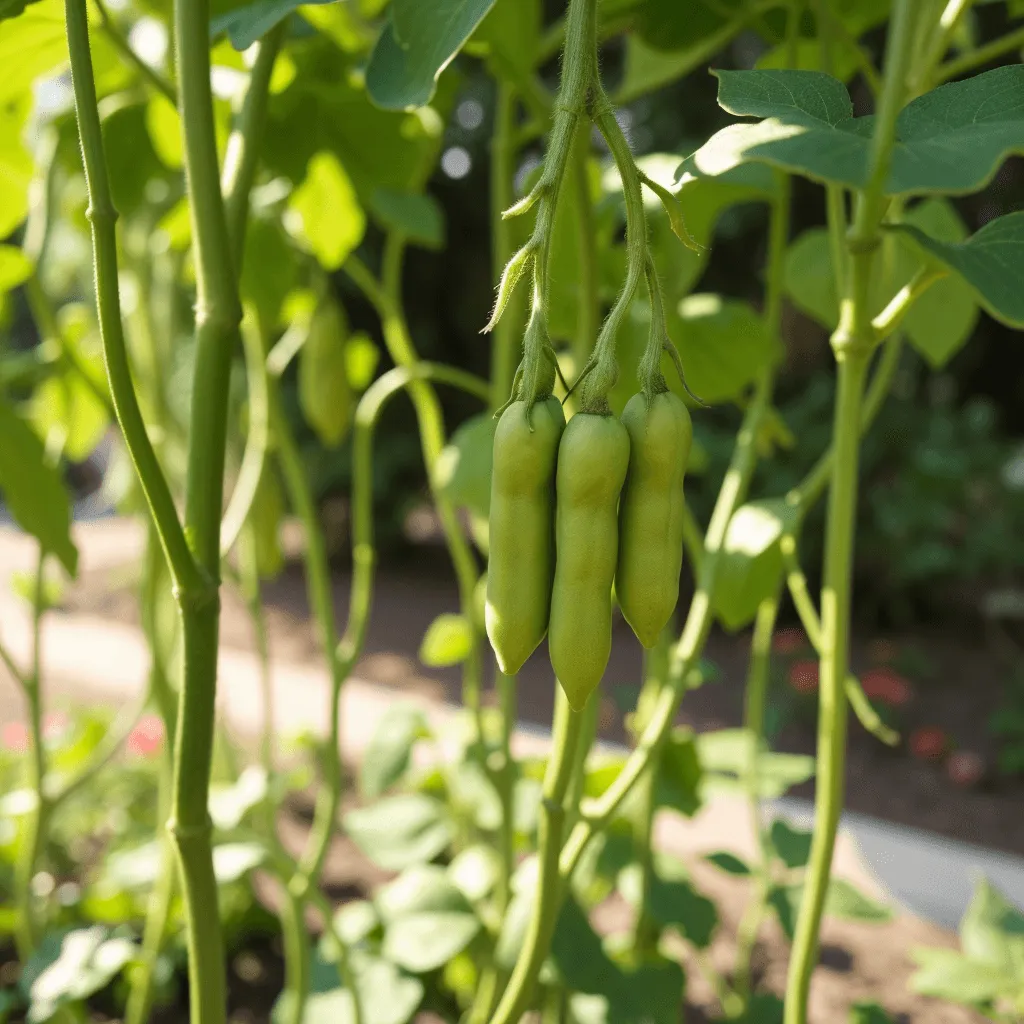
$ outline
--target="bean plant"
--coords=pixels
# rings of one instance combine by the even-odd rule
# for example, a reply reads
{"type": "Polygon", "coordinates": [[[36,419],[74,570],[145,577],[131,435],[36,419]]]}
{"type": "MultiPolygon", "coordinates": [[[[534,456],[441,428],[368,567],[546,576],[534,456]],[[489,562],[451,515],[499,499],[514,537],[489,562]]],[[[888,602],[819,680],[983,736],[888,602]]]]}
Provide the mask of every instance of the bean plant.
{"type": "MultiPolygon", "coordinates": [[[[1024,45],[1020,27],[978,46],[972,0],[572,0],[555,10],[537,0],[138,0],[0,0],[0,278],[8,317],[23,309],[40,343],[0,351],[0,484],[12,515],[39,546],[30,588],[31,658],[0,650],[26,701],[27,757],[10,765],[3,815],[16,823],[1,851],[22,980],[0,1004],[37,1022],[72,1013],[117,978],[129,1024],[148,1021],[160,996],[159,968],[180,927],[187,953],[190,1021],[225,1022],[227,892],[259,871],[274,883],[286,973],[275,1021],[404,1024],[422,1008],[473,1024],[511,1024],[533,1010],[552,1021],[680,1020],[688,970],[704,973],[724,1019],[806,1024],[823,914],[881,921],[891,912],[831,875],[850,713],[883,743],[897,743],[851,674],[849,648],[860,441],[883,405],[906,347],[940,368],[967,342],[980,308],[1015,329],[1024,325],[1024,211],[994,217],[969,236],[950,198],[983,190],[1024,140],[1024,66],[1004,63],[1024,45]],[[381,418],[399,394],[412,402],[430,495],[458,585],[459,608],[432,623],[420,653],[427,664],[461,666],[462,710],[446,727],[403,705],[391,706],[351,779],[339,746],[341,692],[363,654],[375,585],[374,440],[381,418]],[[53,572],[75,576],[78,556],[62,465],[89,457],[112,423],[119,429],[106,487],[121,510],[146,524],[137,603],[151,658],[143,700],[67,757],[46,740],[42,629],[53,572]],[[493,93],[490,194],[495,302],[489,324],[491,380],[419,355],[403,297],[407,250],[445,248],[443,211],[428,190],[464,74],[488,77],[493,93]],[[78,795],[100,792],[141,713],[158,722],[167,741],[144,785],[167,828],[127,851],[150,898],[106,919],[87,901],[72,913],[37,880],[57,863],[62,819],[78,795]],[[287,508],[301,523],[303,572],[330,689],[325,735],[311,747],[316,804],[304,849],[291,854],[277,832],[283,805],[309,779],[285,764],[274,722],[264,583],[282,569],[281,522],[287,508]],[[772,399],[784,352],[787,299],[830,330],[836,383],[832,440],[809,475],[785,495],[749,495],[754,468],[786,434],[772,399]],[[667,810],[689,815],[721,791],[745,796],[756,842],[751,861],[722,846],[707,862],[751,884],[731,969],[720,972],[708,956],[719,918],[684,863],[653,845],[654,817],[667,810]],[[787,594],[820,658],[817,759],[771,752],[764,727],[773,632],[787,594]],[[220,600],[225,587],[240,595],[251,617],[266,719],[255,762],[237,774],[239,752],[216,718],[220,600]],[[635,155],[622,109],[656,89],[712,67],[727,125],[687,152],[635,155]],[[682,700],[713,674],[703,651],[713,626],[751,631],[743,727],[697,736],[675,723],[682,700]],[[340,631],[324,535],[299,428],[351,459],[350,590],[340,631]],[[763,293],[757,303],[695,289],[713,253],[717,220],[742,203],[765,213],[763,293]],[[616,606],[646,649],[626,757],[603,753],[595,742],[616,606]],[[685,501],[684,477],[697,459],[691,429],[714,407],[739,411],[733,453],[707,524],[685,501]],[[547,759],[516,756],[517,672],[547,647],[556,702],[547,759]],[[326,856],[342,832],[394,879],[335,912],[322,887],[326,856]],[[751,958],[770,915],[790,942],[785,999],[759,989],[751,958]],[[821,596],[813,595],[800,563],[801,524],[823,498],[828,507],[821,596]],[[815,777],[814,831],[766,815],[763,802],[815,777]],[[821,195],[824,227],[790,238],[795,177],[821,195]],[[631,908],[632,927],[602,939],[590,913],[616,891],[631,908]],[[449,437],[439,390],[463,391],[482,409],[449,437]],[[357,302],[376,314],[373,334],[349,326],[357,302]],[[678,608],[681,573],[693,578],[689,607],[678,608]],[[341,815],[345,788],[358,790],[359,806],[341,815]]],[[[1003,1010],[1016,997],[1004,976],[982,995],[937,994],[1003,1010]]],[[[922,953],[926,991],[938,960],[922,953]]]]}

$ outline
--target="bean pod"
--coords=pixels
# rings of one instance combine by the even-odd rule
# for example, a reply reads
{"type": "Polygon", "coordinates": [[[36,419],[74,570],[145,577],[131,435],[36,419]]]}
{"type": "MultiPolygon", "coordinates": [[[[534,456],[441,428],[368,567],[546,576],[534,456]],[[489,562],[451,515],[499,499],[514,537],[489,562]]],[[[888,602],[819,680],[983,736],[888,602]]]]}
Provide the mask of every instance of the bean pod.
{"type": "Polygon", "coordinates": [[[559,441],[566,425],[561,405],[553,396],[535,404],[527,421],[527,402],[515,401],[501,415],[494,438],[489,531],[489,558],[485,615],[486,629],[501,672],[514,676],[543,639],[548,627],[554,560],[554,478],[559,441]]]}
{"type": "Polygon", "coordinates": [[[559,447],[557,470],[556,560],[549,629],[549,650],[552,666],[573,710],[580,711],[600,682],[606,668],[611,648],[611,591],[616,565],[618,541],[617,505],[629,463],[629,437],[623,424],[612,416],[578,413],[570,420],[559,447]]]}
{"type": "Polygon", "coordinates": [[[643,394],[634,395],[627,404],[621,418],[630,440],[629,466],[619,511],[619,545],[615,584],[616,596],[624,617],[645,648],[652,648],[677,606],[683,550],[684,495],[683,483],[692,441],[692,421],[683,400],[669,391],[656,394],[649,402],[643,394]]]}

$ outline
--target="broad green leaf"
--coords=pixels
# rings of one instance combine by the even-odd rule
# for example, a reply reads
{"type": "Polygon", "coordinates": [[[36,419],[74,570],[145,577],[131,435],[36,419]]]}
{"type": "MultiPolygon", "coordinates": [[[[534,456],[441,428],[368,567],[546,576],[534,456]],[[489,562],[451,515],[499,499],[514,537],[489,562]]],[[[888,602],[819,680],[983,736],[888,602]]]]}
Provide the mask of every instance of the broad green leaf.
{"type": "Polygon", "coordinates": [[[659,805],[667,806],[687,816],[693,816],[701,807],[700,787],[702,776],[702,768],[694,736],[691,730],[684,728],[675,728],[664,746],[656,777],[656,800],[659,805]]]}
{"type": "Polygon", "coordinates": [[[210,787],[209,805],[210,817],[217,828],[226,831],[237,829],[249,812],[258,806],[265,800],[267,793],[267,777],[265,771],[259,766],[251,765],[246,767],[235,781],[227,784],[217,782],[210,787]]]}
{"type": "Polygon", "coordinates": [[[812,833],[806,831],[794,829],[789,823],[782,819],[776,819],[771,826],[770,835],[772,846],[777,855],[787,867],[792,869],[802,867],[807,863],[810,853],[812,833]]]}
{"type": "Polygon", "coordinates": [[[466,897],[443,868],[435,865],[417,865],[410,868],[379,892],[376,901],[385,929],[382,951],[388,959],[413,973],[424,973],[438,968],[462,951],[480,929],[480,922],[466,897]]]}
{"type": "Polygon", "coordinates": [[[211,36],[216,36],[223,32],[227,34],[232,46],[239,51],[245,51],[279,23],[303,4],[311,6],[333,2],[330,0],[257,0],[232,11],[214,17],[211,22],[211,36]]]}
{"type": "Polygon", "coordinates": [[[384,109],[393,110],[409,109],[426,105],[434,95],[437,79],[494,4],[495,0],[436,0],[428,4],[418,0],[392,0],[390,15],[372,52],[366,74],[367,89],[373,101],[384,109]]]}
{"type": "MultiPolygon", "coordinates": [[[[718,922],[718,914],[713,902],[697,892],[682,870],[673,873],[683,877],[664,878],[658,871],[652,871],[650,883],[648,909],[654,919],[663,927],[674,927],[691,943],[698,949],[705,949],[710,945],[718,922]]],[[[620,873],[618,881],[619,890],[628,903],[635,907],[639,905],[641,894],[641,880],[640,865],[633,863],[620,873]]]]}
{"type": "Polygon", "coordinates": [[[315,156],[310,162],[306,178],[293,194],[289,206],[289,226],[295,234],[304,239],[325,269],[336,270],[361,241],[365,230],[365,216],[358,202],[351,182],[344,168],[334,155],[324,152],[315,156]]]}
{"type": "MultiPolygon", "coordinates": [[[[6,108],[0,96],[0,238],[8,238],[26,217],[29,207],[29,189],[33,172],[33,161],[24,144],[22,135],[30,105],[30,98],[27,94],[19,103],[11,102],[6,108]]],[[[4,24],[0,24],[0,34],[5,30],[4,24]]]]}
{"type": "Polygon", "coordinates": [[[213,850],[213,865],[218,884],[225,885],[237,881],[266,861],[266,851],[261,844],[254,842],[239,842],[217,845],[213,850]]]}
{"type": "Polygon", "coordinates": [[[717,404],[738,398],[766,367],[777,361],[781,352],[779,341],[767,331],[763,320],[753,308],[741,301],[707,293],[689,295],[668,311],[668,331],[679,350],[690,388],[708,404],[717,404]]]}
{"type": "Polygon", "coordinates": [[[728,25],[731,17],[739,13],[742,5],[740,0],[726,0],[718,4],[710,0],[696,0],[691,4],[681,4],[674,0],[644,0],[638,7],[636,31],[638,35],[648,46],[661,50],[672,51],[689,49],[712,37],[728,25]]]}
{"type": "Polygon", "coordinates": [[[689,49],[667,51],[650,46],[639,35],[629,34],[625,37],[625,50],[623,78],[614,96],[615,105],[625,104],[680,78],[693,70],[696,65],[706,60],[706,50],[699,46],[689,49]]]}
{"type": "Polygon", "coordinates": [[[503,66],[513,66],[520,75],[532,74],[536,63],[542,20],[542,5],[540,0],[496,0],[474,34],[472,42],[486,45],[495,57],[498,74],[503,66]]]}
{"type": "Polygon", "coordinates": [[[414,864],[431,861],[448,847],[453,837],[452,824],[443,803],[426,795],[413,793],[386,798],[370,806],[349,812],[345,817],[345,828],[356,843],[373,862],[386,870],[401,870],[414,864]]]}
{"type": "Polygon", "coordinates": [[[77,566],[77,550],[70,536],[70,505],[68,493],[58,470],[48,464],[42,442],[10,405],[0,399],[0,435],[3,439],[0,449],[0,491],[13,517],[22,529],[36,537],[45,550],[57,556],[70,575],[75,575],[77,566]]]}
{"type": "Polygon", "coordinates": [[[299,398],[304,417],[324,444],[330,448],[336,448],[346,436],[351,426],[354,405],[348,381],[345,348],[348,327],[343,308],[331,298],[324,298],[317,306],[312,315],[307,336],[299,357],[299,398]]]}
{"type": "Polygon", "coordinates": [[[917,949],[910,953],[919,968],[910,979],[909,985],[913,991],[937,998],[973,1005],[990,1001],[1019,992],[1019,981],[1000,968],[991,964],[974,961],[953,950],[943,949],[917,949]]]}
{"type": "MultiPolygon", "coordinates": [[[[695,174],[718,175],[748,160],[762,161],[816,180],[860,188],[866,184],[873,122],[871,117],[854,117],[849,93],[839,80],[820,72],[792,70],[719,71],[719,105],[734,115],[762,118],[760,122],[735,124],[719,131],[680,167],[695,174]]],[[[1024,109],[1017,99],[1024,88],[1024,65],[1007,65],[962,81],[946,84],[912,101],[900,114],[885,193],[891,195],[935,193],[964,194],[986,186],[1007,156],[1024,151],[1024,109]]]]}
{"type": "MultiPolygon", "coordinates": [[[[357,951],[350,959],[359,998],[363,1024],[407,1024],[419,1007],[424,995],[423,983],[387,960],[357,951]]],[[[311,986],[312,990],[307,1000],[302,1017],[302,1024],[355,1024],[356,1018],[350,992],[345,988],[311,986]]],[[[271,1019],[274,1024],[283,1024],[288,1018],[288,991],[275,1004],[271,1019]]],[[[337,966],[330,963],[327,967],[333,980],[338,978],[337,966]]]]}
{"type": "Polygon", "coordinates": [[[749,876],[751,872],[750,868],[742,859],[727,851],[718,851],[708,855],[704,859],[726,873],[737,876],[749,876]]]}
{"type": "MultiPolygon", "coordinates": [[[[842,879],[831,879],[826,896],[824,910],[825,915],[842,919],[874,923],[883,923],[892,919],[893,913],[890,908],[878,903],[861,893],[850,883],[842,879]]],[[[776,912],[782,927],[788,938],[792,941],[803,893],[804,883],[775,885],[769,894],[769,903],[776,912]]]]}
{"type": "Polygon", "coordinates": [[[376,909],[370,900],[355,900],[340,907],[333,917],[333,928],[342,941],[352,946],[357,945],[365,940],[380,927],[380,920],[376,909]]]}
{"type": "Polygon", "coordinates": [[[240,282],[241,293],[244,301],[255,306],[266,327],[271,330],[280,323],[285,300],[298,282],[298,270],[296,254],[278,222],[261,218],[251,218],[247,228],[240,282]]]}
{"type": "Polygon", "coordinates": [[[249,514],[249,523],[253,531],[257,570],[261,579],[274,579],[284,567],[285,557],[281,542],[281,528],[286,510],[281,486],[276,475],[270,467],[266,467],[260,477],[249,514]]]}
{"type": "MultiPolygon", "coordinates": [[[[39,0],[0,0],[0,21],[14,18],[21,14],[27,6],[31,3],[39,2],[39,0]]],[[[0,1008],[0,1017],[4,1011],[0,1008]]]]}
{"type": "MultiPolygon", "coordinates": [[[[977,319],[978,307],[972,288],[957,275],[952,275],[932,285],[914,304],[903,321],[902,328],[915,348],[936,368],[940,368],[969,340],[977,319]]],[[[805,232],[791,246],[786,255],[785,277],[787,292],[799,308],[831,331],[838,322],[838,305],[826,230],[816,228],[805,232]]],[[[915,205],[906,212],[903,223],[945,243],[958,243],[966,237],[966,228],[949,200],[931,197],[915,205]]],[[[921,267],[934,261],[908,240],[898,247],[888,288],[883,288],[884,282],[876,276],[871,298],[871,314],[879,313],[890,298],[909,281],[921,267]]]]}
{"type": "Polygon", "coordinates": [[[412,749],[417,740],[429,734],[426,719],[421,709],[409,705],[397,704],[390,707],[380,721],[360,764],[359,772],[360,790],[365,799],[376,799],[402,777],[409,767],[412,749]]]}
{"type": "Polygon", "coordinates": [[[768,499],[747,503],[736,510],[729,523],[721,552],[719,572],[714,592],[713,602],[716,613],[726,628],[733,631],[743,627],[752,620],[761,601],[779,589],[783,568],[780,540],[795,518],[794,510],[782,499],[768,499]]]}
{"type": "Polygon", "coordinates": [[[111,938],[106,927],[95,926],[71,931],[53,940],[48,935],[26,967],[21,982],[22,990],[26,990],[30,1003],[27,1019],[31,1024],[39,1024],[50,1019],[62,1005],[87,999],[107,986],[136,955],[136,945],[124,937],[111,938]],[[58,941],[59,945],[56,957],[54,947],[58,941]]]}
{"type": "Polygon", "coordinates": [[[0,296],[23,283],[30,277],[33,271],[32,263],[17,246],[0,245],[0,296]]]}
{"type": "MultiPolygon", "coordinates": [[[[785,41],[765,52],[757,61],[755,67],[759,70],[792,69],[818,71],[821,65],[821,40],[814,38],[800,38],[795,46],[796,58],[793,62],[789,42],[785,41]]],[[[845,83],[850,81],[858,72],[858,60],[856,44],[835,39],[832,46],[833,70],[835,77],[845,83]]]]}
{"type": "Polygon", "coordinates": [[[371,26],[365,21],[365,13],[348,4],[331,3],[326,5],[304,6],[300,9],[301,18],[333,41],[345,53],[355,53],[369,47],[376,38],[371,26]]]}
{"type": "Polygon", "coordinates": [[[109,176],[112,200],[116,209],[126,216],[148,204],[147,191],[151,180],[166,177],[168,172],[155,150],[148,130],[147,119],[150,103],[127,102],[117,106],[104,117],[102,124],[104,150],[109,176]]]}
{"type": "Polygon", "coordinates": [[[374,192],[370,205],[370,211],[385,230],[395,230],[407,237],[409,241],[431,250],[439,250],[444,247],[445,237],[444,215],[441,206],[433,196],[423,194],[405,193],[389,189],[379,189],[374,192]]]}
{"type": "Polygon", "coordinates": [[[893,1018],[879,1004],[872,1002],[859,1002],[851,1006],[848,1024],[894,1024],[893,1018]]]}
{"type": "Polygon", "coordinates": [[[489,411],[466,420],[454,433],[438,458],[434,472],[434,484],[442,489],[451,501],[486,519],[489,510],[494,436],[497,422],[489,411]]]}
{"type": "Polygon", "coordinates": [[[1024,990],[1024,914],[1005,899],[983,876],[976,883],[973,897],[960,925],[960,936],[964,955],[975,961],[990,964],[1010,973],[1016,972],[1021,975],[1021,986],[1024,990]]]}
{"type": "Polygon", "coordinates": [[[993,317],[1014,328],[1024,328],[1024,211],[1017,211],[991,221],[964,242],[948,242],[933,238],[919,229],[908,225],[898,227],[916,241],[926,252],[957,273],[968,283],[980,302],[993,317]]]}
{"type": "Polygon", "coordinates": [[[165,95],[155,91],[149,100],[146,110],[146,125],[153,147],[161,161],[170,169],[176,170],[183,166],[183,146],[181,122],[177,109],[165,95]]]}
{"type": "Polygon", "coordinates": [[[494,889],[498,882],[501,866],[498,852],[491,846],[481,844],[468,847],[457,855],[447,869],[449,876],[454,883],[468,899],[475,902],[485,899],[494,889]]]}
{"type": "Polygon", "coordinates": [[[34,81],[39,78],[60,73],[68,61],[68,54],[63,5],[52,0],[29,5],[17,18],[0,21],[0,67],[4,68],[0,80],[0,108],[21,96],[28,95],[34,81]]]}
{"type": "MultiPolygon", "coordinates": [[[[743,729],[727,729],[697,735],[698,752],[703,770],[703,784],[706,793],[719,791],[737,793],[742,792],[748,769],[752,748],[749,734],[743,729]]],[[[759,794],[763,799],[772,799],[782,796],[792,787],[813,778],[815,769],[815,759],[809,756],[762,751],[758,753],[756,774],[759,794]]]]}
{"type": "Polygon", "coordinates": [[[435,618],[428,628],[420,647],[419,658],[424,664],[433,667],[443,667],[461,663],[469,656],[472,646],[472,626],[466,617],[460,614],[443,613],[435,618]]]}
{"type": "Polygon", "coordinates": [[[60,378],[51,377],[40,384],[33,395],[30,406],[32,423],[40,436],[49,437],[54,433],[61,438],[64,455],[73,462],[83,462],[95,449],[105,434],[109,421],[106,408],[90,388],[77,374],[68,373],[60,378]]]}

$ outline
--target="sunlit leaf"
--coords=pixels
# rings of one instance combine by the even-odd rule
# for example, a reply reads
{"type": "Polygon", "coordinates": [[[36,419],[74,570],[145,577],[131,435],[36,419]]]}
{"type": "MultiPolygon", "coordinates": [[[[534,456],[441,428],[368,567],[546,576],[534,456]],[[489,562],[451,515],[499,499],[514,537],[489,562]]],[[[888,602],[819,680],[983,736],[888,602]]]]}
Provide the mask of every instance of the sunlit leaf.
{"type": "Polygon", "coordinates": [[[320,153],[311,160],[306,178],[292,196],[289,209],[293,232],[305,240],[325,269],[333,270],[339,267],[362,239],[365,228],[365,216],[359,204],[347,173],[335,156],[329,153],[320,153]]]}
{"type": "Polygon", "coordinates": [[[470,653],[472,642],[472,626],[464,615],[446,613],[436,617],[428,628],[420,647],[419,658],[426,665],[433,667],[441,667],[462,663],[470,653]]]}

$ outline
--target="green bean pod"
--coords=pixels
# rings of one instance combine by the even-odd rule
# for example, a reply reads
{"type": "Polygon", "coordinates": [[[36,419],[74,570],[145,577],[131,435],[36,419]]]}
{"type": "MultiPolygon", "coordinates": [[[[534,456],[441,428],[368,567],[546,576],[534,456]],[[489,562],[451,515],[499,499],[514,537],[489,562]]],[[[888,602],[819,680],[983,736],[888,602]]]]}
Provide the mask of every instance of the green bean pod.
{"type": "Polygon", "coordinates": [[[618,541],[617,505],[629,462],[629,437],[622,423],[612,416],[580,413],[570,419],[559,447],[557,468],[556,559],[549,628],[549,650],[552,666],[573,710],[581,711],[604,674],[611,651],[611,592],[616,564],[618,541]]]}
{"type": "Polygon", "coordinates": [[[565,422],[561,404],[552,396],[534,405],[528,422],[526,401],[513,401],[501,416],[494,437],[489,530],[489,555],[485,615],[486,630],[502,673],[515,676],[547,632],[554,562],[554,481],[557,453],[565,422]]]}
{"type": "Polygon", "coordinates": [[[683,483],[692,441],[692,422],[684,401],[669,390],[655,395],[649,402],[643,393],[631,397],[621,418],[630,440],[629,467],[619,508],[619,545],[615,584],[616,597],[624,616],[645,648],[652,648],[677,606],[683,551],[684,498],[683,483]]]}

